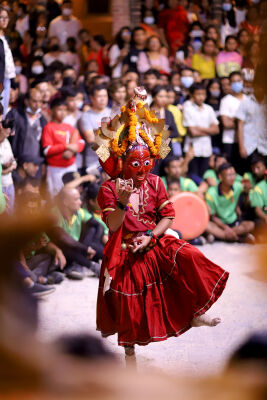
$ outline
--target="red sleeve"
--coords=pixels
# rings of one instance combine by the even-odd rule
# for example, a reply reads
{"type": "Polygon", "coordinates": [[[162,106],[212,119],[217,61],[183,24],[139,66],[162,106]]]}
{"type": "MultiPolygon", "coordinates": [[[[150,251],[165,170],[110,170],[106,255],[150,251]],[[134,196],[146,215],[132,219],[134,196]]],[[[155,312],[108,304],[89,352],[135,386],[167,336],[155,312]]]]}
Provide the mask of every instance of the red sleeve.
{"type": "Polygon", "coordinates": [[[64,152],[65,148],[65,144],[61,143],[57,144],[54,144],[53,135],[54,137],[54,132],[53,127],[49,124],[48,124],[43,128],[42,137],[42,146],[44,150],[44,153],[47,157],[64,152]]]}
{"type": "Polygon", "coordinates": [[[170,218],[174,218],[175,216],[175,212],[173,207],[171,201],[170,201],[163,182],[160,177],[157,177],[156,187],[157,189],[157,203],[156,205],[157,213],[160,219],[165,217],[170,218]]]}
{"type": "Polygon", "coordinates": [[[84,147],[85,147],[85,143],[83,139],[81,137],[77,129],[74,129],[72,133],[71,142],[73,143],[77,143],[78,145],[78,151],[77,151],[78,153],[82,151],[83,151],[84,147]]]}
{"type": "Polygon", "coordinates": [[[102,211],[102,219],[106,224],[106,219],[108,214],[116,209],[117,205],[118,197],[116,192],[115,185],[110,181],[106,181],[101,187],[98,194],[97,199],[99,205],[102,211]]]}

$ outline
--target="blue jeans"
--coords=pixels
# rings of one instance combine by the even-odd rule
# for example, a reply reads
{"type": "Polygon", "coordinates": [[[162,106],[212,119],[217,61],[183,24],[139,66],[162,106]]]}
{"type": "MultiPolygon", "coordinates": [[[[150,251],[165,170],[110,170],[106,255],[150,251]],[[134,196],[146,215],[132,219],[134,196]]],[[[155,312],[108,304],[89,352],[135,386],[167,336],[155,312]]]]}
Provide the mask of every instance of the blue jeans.
{"type": "Polygon", "coordinates": [[[10,93],[10,89],[11,83],[10,79],[6,78],[4,78],[3,86],[4,86],[3,90],[1,94],[2,99],[1,102],[4,109],[3,117],[4,115],[4,118],[6,114],[8,109],[9,103],[10,93]]]}

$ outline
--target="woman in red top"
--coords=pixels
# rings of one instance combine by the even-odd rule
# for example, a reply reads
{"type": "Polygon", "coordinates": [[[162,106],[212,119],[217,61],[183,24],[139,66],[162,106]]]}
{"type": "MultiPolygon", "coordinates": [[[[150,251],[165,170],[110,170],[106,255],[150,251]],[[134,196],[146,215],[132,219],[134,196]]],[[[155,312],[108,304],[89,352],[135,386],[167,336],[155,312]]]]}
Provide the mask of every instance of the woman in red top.
{"type": "MultiPolygon", "coordinates": [[[[101,161],[103,146],[98,154],[103,167],[112,177],[120,176],[123,180],[110,179],[102,185],[98,195],[98,202],[102,210],[103,219],[110,229],[110,238],[105,248],[100,278],[97,307],[97,328],[105,336],[118,333],[118,344],[125,347],[126,360],[134,356],[134,344],[145,345],[152,342],[165,340],[172,336],[179,336],[193,326],[207,325],[214,326],[220,322],[219,318],[210,319],[205,313],[220,296],[226,284],[228,273],[209,260],[198,250],[184,240],[180,240],[166,232],[171,226],[175,213],[162,181],[159,177],[150,173],[155,157],[164,156],[162,149],[166,149],[163,138],[163,132],[155,135],[154,145],[151,139],[153,135],[149,125],[155,124],[154,133],[164,121],[156,118],[153,112],[144,111],[141,103],[135,105],[140,117],[151,122],[140,127],[132,115],[135,104],[131,100],[127,109],[123,113],[120,120],[126,123],[118,142],[121,146],[115,147],[116,137],[111,143],[112,150],[109,158],[104,157],[101,161]],[[122,156],[123,164],[119,161],[121,154],[120,150],[128,141],[128,147],[122,156]],[[130,130],[134,123],[136,134],[130,130]],[[161,144],[157,141],[156,136],[161,137],[161,144]],[[151,138],[149,143],[144,132],[151,138]],[[129,117],[128,123],[126,113],[129,117]]],[[[110,137],[112,129],[107,130],[110,137]]]]}

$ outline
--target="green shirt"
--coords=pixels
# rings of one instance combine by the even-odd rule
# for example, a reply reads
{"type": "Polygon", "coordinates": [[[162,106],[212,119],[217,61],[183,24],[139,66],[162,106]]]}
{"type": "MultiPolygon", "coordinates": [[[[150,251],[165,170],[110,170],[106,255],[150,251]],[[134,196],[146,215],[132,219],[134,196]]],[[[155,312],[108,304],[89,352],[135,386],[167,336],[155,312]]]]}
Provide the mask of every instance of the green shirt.
{"type": "Polygon", "coordinates": [[[6,201],[2,191],[1,176],[2,178],[2,166],[0,162],[0,214],[1,214],[5,211],[6,205],[6,201]]]}
{"type": "MultiPolygon", "coordinates": [[[[181,191],[186,192],[184,191],[195,192],[198,190],[198,187],[194,181],[188,178],[181,177],[177,180],[179,181],[181,191]]],[[[162,179],[162,180],[167,191],[167,186],[168,186],[167,182],[167,178],[164,176],[160,178],[162,179]]]]}
{"type": "Polygon", "coordinates": [[[238,182],[234,182],[233,187],[227,195],[223,194],[220,189],[220,185],[216,186],[210,187],[206,193],[206,201],[209,206],[211,211],[211,215],[215,215],[215,216],[219,217],[224,224],[231,224],[237,220],[236,209],[240,195],[243,189],[242,184],[238,182]]]}
{"type": "Polygon", "coordinates": [[[265,180],[263,180],[260,182],[255,186],[254,190],[251,190],[249,194],[250,202],[252,207],[259,207],[264,210],[265,213],[267,213],[267,181],[265,180]]]}
{"type": "Polygon", "coordinates": [[[71,220],[69,221],[63,217],[63,216],[58,208],[57,207],[54,211],[58,218],[57,226],[59,226],[74,239],[78,241],[79,241],[81,233],[82,227],[82,223],[86,222],[92,218],[92,214],[87,210],[82,208],[79,209],[77,213],[73,215],[71,220]]]}

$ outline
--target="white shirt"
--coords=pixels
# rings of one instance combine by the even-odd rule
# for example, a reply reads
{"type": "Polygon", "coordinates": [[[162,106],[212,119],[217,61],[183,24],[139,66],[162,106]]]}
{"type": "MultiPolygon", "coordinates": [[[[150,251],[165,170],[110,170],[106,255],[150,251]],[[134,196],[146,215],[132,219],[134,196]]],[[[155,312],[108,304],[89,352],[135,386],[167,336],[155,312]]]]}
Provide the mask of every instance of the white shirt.
{"type": "Polygon", "coordinates": [[[66,41],[68,37],[78,37],[78,33],[82,26],[80,22],[76,17],[72,16],[71,15],[69,20],[63,20],[62,16],[59,16],[54,19],[50,22],[49,28],[48,37],[54,36],[58,37],[61,46],[63,50],[67,50],[66,47],[66,41]]]}
{"type": "MultiPolygon", "coordinates": [[[[212,124],[219,124],[214,111],[211,106],[204,103],[201,108],[197,104],[190,100],[189,100],[184,103],[183,110],[183,125],[186,127],[193,127],[198,126],[202,128],[208,128],[212,124]]],[[[210,136],[191,137],[187,134],[185,141],[184,151],[187,152],[190,145],[193,145],[194,153],[195,157],[210,157],[212,153],[212,145],[210,136]]]]}
{"type": "Polygon", "coordinates": [[[14,62],[11,50],[6,39],[4,35],[1,35],[0,38],[2,40],[4,48],[5,58],[5,78],[10,79],[12,79],[16,77],[16,74],[14,62]]]}
{"type": "MultiPolygon", "coordinates": [[[[224,115],[231,118],[235,118],[236,117],[236,113],[238,109],[241,102],[242,101],[247,97],[243,93],[243,97],[242,100],[239,99],[231,94],[229,94],[222,98],[220,105],[219,115],[221,116],[224,115]]],[[[223,128],[222,138],[222,142],[225,143],[232,144],[236,142],[236,129],[234,128],[223,128]]]]}
{"type": "Polygon", "coordinates": [[[18,33],[19,31],[19,33],[22,38],[24,34],[28,29],[29,31],[29,16],[28,13],[25,17],[17,19],[15,27],[15,29],[18,33]]]}
{"type": "MultiPolygon", "coordinates": [[[[15,165],[16,163],[14,159],[14,156],[12,151],[11,146],[7,138],[1,143],[0,144],[0,163],[3,165],[11,161],[12,160],[14,160],[15,165]]],[[[10,171],[10,173],[3,175],[2,173],[2,177],[1,179],[3,188],[9,186],[13,184],[12,174],[10,171]]]]}
{"type": "MultiPolygon", "coordinates": [[[[116,64],[117,60],[120,55],[120,51],[119,46],[116,44],[114,44],[110,49],[108,54],[109,58],[109,65],[111,68],[116,64]]],[[[122,74],[122,65],[123,67],[122,61],[118,63],[116,67],[112,69],[112,78],[120,78],[122,74]]]]}
{"type": "Polygon", "coordinates": [[[236,118],[244,122],[243,130],[244,134],[244,145],[248,155],[252,154],[257,148],[259,153],[266,156],[267,154],[267,123],[265,114],[266,112],[266,101],[261,104],[257,102],[254,95],[250,96],[246,96],[246,100],[242,101],[236,113],[236,118]]]}

